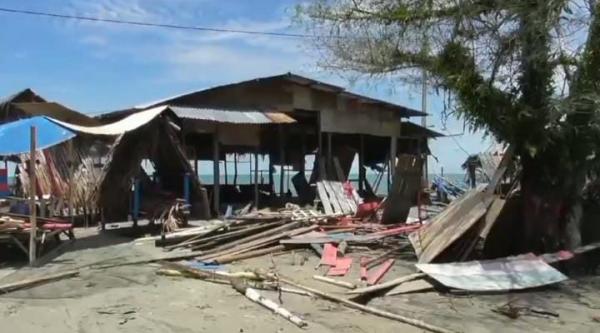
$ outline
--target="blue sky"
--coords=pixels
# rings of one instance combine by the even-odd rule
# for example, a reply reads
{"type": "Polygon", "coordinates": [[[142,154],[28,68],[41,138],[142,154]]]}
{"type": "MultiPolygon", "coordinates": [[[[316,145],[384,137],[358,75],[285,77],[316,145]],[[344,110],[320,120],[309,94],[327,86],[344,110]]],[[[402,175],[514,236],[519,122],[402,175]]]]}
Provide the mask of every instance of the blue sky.
{"type": "MultiPolygon", "coordinates": [[[[82,112],[93,114],[128,107],[180,93],[261,76],[279,74],[290,71],[344,86],[353,91],[419,109],[421,105],[420,89],[389,81],[359,81],[351,83],[340,74],[324,72],[315,65],[316,58],[304,41],[298,39],[243,35],[231,33],[212,33],[114,25],[0,13],[0,42],[3,47],[0,53],[0,96],[6,96],[29,86],[46,98],[57,101],[82,112]]],[[[97,17],[223,28],[276,32],[291,32],[290,19],[296,0],[277,1],[273,0],[248,1],[238,0],[56,0],[34,1],[0,0],[0,7],[48,11],[97,17]]],[[[476,153],[487,148],[490,144],[477,133],[466,133],[460,136],[438,139],[430,145],[439,162],[431,161],[431,172],[438,172],[443,165],[445,172],[458,172],[467,152],[476,153]]],[[[442,126],[440,113],[442,109],[441,98],[431,95],[428,111],[433,115],[429,119],[432,129],[449,134],[463,134],[462,122],[452,119],[442,126]]]]}

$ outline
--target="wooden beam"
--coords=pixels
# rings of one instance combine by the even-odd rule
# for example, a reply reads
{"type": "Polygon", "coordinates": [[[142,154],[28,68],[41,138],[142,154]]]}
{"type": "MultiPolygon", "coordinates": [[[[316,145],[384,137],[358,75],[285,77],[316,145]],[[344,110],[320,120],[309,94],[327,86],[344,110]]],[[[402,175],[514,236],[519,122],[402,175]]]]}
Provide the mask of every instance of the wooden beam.
{"type": "Polygon", "coordinates": [[[12,283],[0,285],[0,293],[6,293],[14,291],[28,288],[45,283],[62,279],[73,277],[79,275],[79,270],[74,270],[58,273],[59,274],[48,275],[41,277],[27,279],[12,283]]]}
{"type": "Polygon", "coordinates": [[[325,167],[324,162],[323,145],[323,141],[321,125],[321,114],[319,111],[317,114],[317,119],[318,123],[317,125],[318,129],[317,133],[318,139],[318,154],[316,157],[318,160],[318,168],[319,166],[317,181],[325,179],[325,167]]]}
{"type": "Polygon", "coordinates": [[[285,178],[285,134],[283,130],[283,126],[279,124],[278,128],[279,132],[279,140],[280,160],[280,164],[281,168],[280,175],[280,189],[279,187],[280,196],[283,196],[285,192],[284,190],[285,178]]]}
{"type": "Polygon", "coordinates": [[[333,157],[332,146],[332,133],[328,131],[327,136],[327,157],[326,170],[327,176],[326,176],[328,180],[331,180],[330,176],[331,176],[333,168],[333,162],[332,155],[333,157]]]}
{"type": "Polygon", "coordinates": [[[388,193],[391,188],[391,184],[393,183],[394,179],[395,170],[397,154],[397,146],[398,140],[397,136],[391,136],[390,139],[390,150],[388,178],[388,193]]]}
{"type": "Polygon", "coordinates": [[[259,180],[259,176],[258,155],[258,146],[254,154],[254,203],[255,209],[259,209],[259,180]]]}
{"type": "Polygon", "coordinates": [[[364,136],[363,134],[359,134],[359,140],[360,142],[358,158],[359,156],[359,181],[358,186],[360,191],[363,191],[364,189],[366,175],[366,171],[364,167],[364,136]]]}
{"type": "Polygon", "coordinates": [[[195,179],[198,179],[198,174],[199,176],[198,169],[198,154],[197,147],[194,147],[193,151],[194,153],[194,167],[195,179]]]}
{"type": "Polygon", "coordinates": [[[70,219],[71,224],[75,223],[74,222],[74,195],[73,191],[74,183],[74,166],[75,168],[73,140],[72,138],[68,143],[69,163],[69,187],[68,208],[70,219]]]}
{"type": "Polygon", "coordinates": [[[219,164],[220,158],[220,154],[219,150],[220,146],[218,136],[218,129],[216,129],[213,138],[213,207],[218,217],[220,214],[220,168],[219,164]]]}
{"type": "Polygon", "coordinates": [[[36,216],[37,218],[36,203],[36,156],[37,134],[37,130],[35,126],[31,126],[30,131],[30,163],[29,167],[30,189],[30,218],[29,218],[31,227],[30,231],[29,252],[29,262],[32,266],[36,258],[36,248],[37,242],[36,238],[37,234],[37,223],[36,216]]]}
{"type": "Polygon", "coordinates": [[[237,186],[238,170],[238,157],[237,153],[234,153],[234,171],[233,186],[237,186]]]}

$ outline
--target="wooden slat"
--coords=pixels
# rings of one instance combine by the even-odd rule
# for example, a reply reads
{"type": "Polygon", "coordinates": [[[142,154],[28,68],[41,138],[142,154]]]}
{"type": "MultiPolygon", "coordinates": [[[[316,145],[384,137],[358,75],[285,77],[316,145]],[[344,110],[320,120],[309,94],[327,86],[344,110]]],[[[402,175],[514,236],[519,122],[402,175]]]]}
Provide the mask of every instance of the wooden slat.
{"type": "Polygon", "coordinates": [[[318,182],[317,184],[317,188],[318,194],[322,204],[323,204],[324,210],[326,214],[330,215],[334,213],[333,209],[328,197],[327,192],[322,182],[318,182]]]}
{"type": "Polygon", "coordinates": [[[343,186],[341,182],[333,182],[329,181],[327,182],[326,182],[331,190],[331,195],[335,196],[340,206],[341,212],[345,214],[352,214],[353,212],[351,206],[347,203],[348,200],[344,193],[343,186]]]}
{"type": "Polygon", "coordinates": [[[335,194],[332,189],[329,182],[325,181],[322,182],[322,183],[325,189],[330,202],[333,208],[334,213],[339,214],[343,213],[343,211],[339,203],[337,197],[333,194],[335,194]]]}
{"type": "Polygon", "coordinates": [[[470,191],[463,197],[451,203],[449,207],[442,213],[433,218],[432,221],[416,232],[409,235],[409,238],[418,255],[420,263],[427,263],[432,261],[458,239],[481,218],[483,217],[493,198],[484,193],[476,189],[470,191]]]}

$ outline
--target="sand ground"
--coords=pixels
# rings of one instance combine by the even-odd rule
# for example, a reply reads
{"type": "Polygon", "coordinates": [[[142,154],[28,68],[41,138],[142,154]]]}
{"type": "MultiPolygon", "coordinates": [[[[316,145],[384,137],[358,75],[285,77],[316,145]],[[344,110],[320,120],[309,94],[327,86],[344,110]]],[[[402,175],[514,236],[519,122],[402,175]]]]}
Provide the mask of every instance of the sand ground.
{"type": "MultiPolygon", "coordinates": [[[[22,333],[39,332],[53,333],[72,332],[268,332],[358,332],[372,333],[421,332],[421,330],[405,324],[359,312],[331,302],[299,295],[283,293],[281,297],[284,307],[302,317],[310,324],[303,330],[247,299],[228,286],[190,279],[157,275],[158,265],[146,264],[95,270],[84,269],[80,276],[50,283],[0,296],[0,332],[22,333]]],[[[532,291],[491,295],[469,295],[461,296],[432,292],[377,298],[370,301],[369,305],[426,321],[432,324],[460,332],[600,332],[600,276],[588,276],[572,279],[558,286],[532,291]],[[491,310],[510,301],[548,309],[559,314],[559,318],[525,315],[513,320],[491,310]]],[[[154,247],[153,242],[137,241],[114,233],[102,234],[90,229],[77,231],[78,240],[62,247],[41,267],[5,267],[0,269],[0,284],[101,263],[117,263],[163,255],[162,249],[154,247]]],[[[314,269],[319,259],[310,251],[302,250],[278,256],[257,258],[225,266],[230,272],[244,269],[271,268],[306,285],[342,295],[343,290],[312,280],[312,275],[324,272],[314,269]]],[[[395,265],[384,279],[389,279],[414,272],[411,261],[397,260],[395,265]]],[[[344,280],[356,282],[358,275],[358,268],[354,268],[344,280]]],[[[278,293],[270,291],[260,291],[265,297],[278,301],[278,293]]]]}

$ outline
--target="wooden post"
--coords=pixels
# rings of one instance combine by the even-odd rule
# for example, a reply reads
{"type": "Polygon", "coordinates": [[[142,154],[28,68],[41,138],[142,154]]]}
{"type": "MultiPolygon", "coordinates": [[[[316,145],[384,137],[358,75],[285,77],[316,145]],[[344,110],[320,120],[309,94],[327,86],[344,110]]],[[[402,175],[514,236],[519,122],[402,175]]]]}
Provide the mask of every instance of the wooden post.
{"type": "Polygon", "coordinates": [[[227,153],[225,153],[224,156],[224,181],[225,185],[228,185],[228,168],[227,153]]]}
{"type": "Polygon", "coordinates": [[[259,205],[259,183],[258,179],[259,175],[258,156],[258,146],[254,154],[254,203],[255,209],[259,210],[258,209],[259,205]]]}
{"type": "Polygon", "coordinates": [[[317,117],[317,122],[318,122],[317,126],[318,132],[317,130],[318,140],[318,155],[314,157],[318,159],[318,167],[319,167],[317,180],[321,180],[325,179],[325,172],[323,148],[323,142],[321,126],[321,116],[320,112],[318,112],[317,117]]]}
{"type": "Polygon", "coordinates": [[[237,153],[234,153],[234,172],[233,185],[234,187],[237,186],[238,170],[238,164],[237,166],[238,160],[237,161],[238,156],[237,153]]]}
{"type": "Polygon", "coordinates": [[[327,154],[326,171],[328,179],[331,179],[328,177],[333,174],[332,169],[333,171],[333,160],[332,155],[333,157],[332,146],[332,133],[328,131],[327,136],[327,154]]]}
{"type": "Polygon", "coordinates": [[[388,171],[388,193],[391,187],[391,185],[389,184],[393,183],[394,176],[396,167],[397,149],[397,145],[398,139],[396,135],[390,137],[390,159],[389,161],[390,163],[388,171]]]}
{"type": "MultiPolygon", "coordinates": [[[[428,78],[427,71],[423,69],[422,76],[422,112],[425,113],[427,112],[427,82],[428,78]]],[[[426,154],[423,161],[423,179],[425,186],[428,186],[428,157],[426,154]]],[[[421,126],[427,129],[427,117],[423,116],[421,119],[421,126]]],[[[425,143],[427,146],[428,142],[427,136],[425,136],[425,143]]]]}
{"type": "Polygon", "coordinates": [[[359,134],[360,145],[359,150],[359,182],[358,184],[360,192],[364,190],[364,188],[366,175],[366,171],[364,165],[364,136],[363,134],[359,134]]]}
{"type": "Polygon", "coordinates": [[[30,225],[29,258],[30,265],[33,265],[36,258],[37,232],[37,227],[36,196],[36,156],[37,134],[36,126],[32,126],[30,130],[30,163],[29,167],[30,189],[30,225]]]}
{"type": "Polygon", "coordinates": [[[218,217],[220,213],[220,201],[219,194],[220,188],[220,169],[219,164],[220,158],[218,133],[218,129],[216,129],[213,138],[213,203],[214,209],[218,217]]]}
{"type": "Polygon", "coordinates": [[[275,194],[274,185],[274,175],[273,173],[274,169],[274,165],[272,156],[269,152],[269,169],[268,173],[269,181],[269,185],[270,191],[273,191],[272,195],[273,194],[275,194]]]}
{"type": "Polygon", "coordinates": [[[306,144],[306,134],[303,132],[302,131],[301,138],[301,155],[299,167],[299,171],[305,178],[305,157],[307,149],[306,144]]]}
{"type": "Polygon", "coordinates": [[[195,178],[197,178],[199,177],[198,168],[198,152],[196,147],[194,147],[194,168],[195,178]]]}
{"type": "Polygon", "coordinates": [[[68,141],[69,164],[69,187],[68,208],[70,219],[71,224],[75,223],[74,222],[74,195],[73,191],[74,183],[74,154],[73,139],[68,141]]]}
{"type": "Polygon", "coordinates": [[[281,167],[280,178],[280,189],[279,187],[280,196],[283,196],[285,192],[284,190],[285,174],[285,136],[282,125],[279,125],[278,130],[279,130],[280,162],[281,167]]]}

